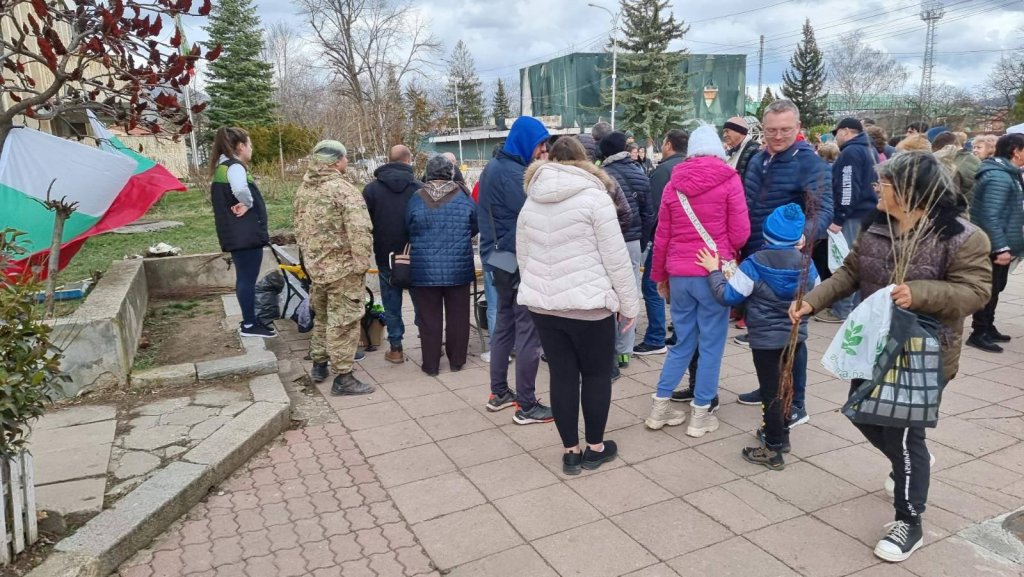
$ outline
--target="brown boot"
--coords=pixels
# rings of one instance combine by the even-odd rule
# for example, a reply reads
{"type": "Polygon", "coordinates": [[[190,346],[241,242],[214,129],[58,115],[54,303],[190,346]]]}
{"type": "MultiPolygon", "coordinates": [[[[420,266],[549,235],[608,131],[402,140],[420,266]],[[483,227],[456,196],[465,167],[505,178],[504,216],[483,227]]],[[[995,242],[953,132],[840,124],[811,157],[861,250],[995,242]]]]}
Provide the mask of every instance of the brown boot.
{"type": "Polygon", "coordinates": [[[392,345],[389,351],[385,353],[385,360],[391,363],[396,364],[402,364],[404,361],[404,355],[402,347],[400,346],[397,347],[392,345]]]}

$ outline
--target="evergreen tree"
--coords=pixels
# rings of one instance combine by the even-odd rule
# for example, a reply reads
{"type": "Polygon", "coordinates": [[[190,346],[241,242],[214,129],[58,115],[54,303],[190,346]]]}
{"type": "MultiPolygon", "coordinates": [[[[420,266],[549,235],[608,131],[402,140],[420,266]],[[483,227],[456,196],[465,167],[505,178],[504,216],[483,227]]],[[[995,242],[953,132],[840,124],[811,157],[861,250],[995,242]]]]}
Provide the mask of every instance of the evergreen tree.
{"type": "Polygon", "coordinates": [[[827,122],[827,114],[825,106],[826,93],[825,88],[827,78],[824,57],[817,44],[809,19],[806,19],[803,29],[803,40],[798,45],[796,51],[790,60],[790,69],[784,73],[782,90],[784,97],[790,100],[799,108],[803,125],[810,126],[827,122]]]}
{"type": "Polygon", "coordinates": [[[510,117],[511,113],[509,100],[504,82],[500,77],[497,81],[492,103],[492,112],[496,126],[501,129],[505,127],[505,119],[510,117]]]}
{"type": "Polygon", "coordinates": [[[221,56],[209,65],[207,91],[211,102],[206,110],[211,130],[230,125],[267,125],[275,122],[273,98],[272,65],[262,58],[264,43],[261,32],[261,23],[252,0],[220,0],[213,8],[208,26],[204,27],[211,39],[205,44],[211,49],[219,44],[224,48],[221,56]]]}
{"type": "Polygon", "coordinates": [[[1010,110],[1009,117],[1009,124],[1018,124],[1024,122],[1024,90],[1021,90],[1017,95],[1013,106],[1010,110]]]}
{"type": "Polygon", "coordinates": [[[758,119],[763,119],[764,112],[767,107],[777,99],[774,95],[769,87],[767,87],[758,107],[755,114],[758,119]]]}
{"type": "Polygon", "coordinates": [[[407,87],[404,95],[406,108],[408,112],[407,127],[403,141],[416,156],[419,151],[421,140],[432,130],[433,115],[430,102],[426,92],[415,83],[410,83],[407,87]]]}
{"type": "MultiPolygon", "coordinates": [[[[670,42],[683,38],[690,28],[674,18],[667,0],[620,0],[623,24],[621,32],[614,41],[615,45],[624,52],[619,54],[617,71],[618,79],[616,125],[636,132],[637,140],[642,142],[649,138],[659,140],[671,127],[679,125],[692,115],[692,93],[687,87],[687,75],[681,72],[680,66],[689,54],[686,50],[668,51],[670,42]]],[[[611,87],[602,91],[602,104],[607,110],[611,103],[611,87]]]]}
{"type": "Polygon", "coordinates": [[[453,50],[449,68],[449,83],[446,89],[447,95],[447,105],[454,117],[456,110],[456,94],[461,123],[462,127],[474,127],[484,125],[484,110],[482,85],[476,73],[474,60],[465,43],[461,39],[453,50]]]}

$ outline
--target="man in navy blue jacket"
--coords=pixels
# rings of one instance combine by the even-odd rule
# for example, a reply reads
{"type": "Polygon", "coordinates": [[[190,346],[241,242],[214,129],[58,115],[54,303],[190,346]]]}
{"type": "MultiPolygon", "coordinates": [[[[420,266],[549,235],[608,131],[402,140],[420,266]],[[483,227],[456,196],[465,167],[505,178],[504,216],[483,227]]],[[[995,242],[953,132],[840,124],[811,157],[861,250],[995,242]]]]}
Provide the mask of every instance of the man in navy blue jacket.
{"type": "MultiPolygon", "coordinates": [[[[480,234],[480,251],[485,270],[494,272],[487,260],[494,251],[514,253],[516,249],[516,222],[525,200],[524,177],[527,166],[533,161],[546,156],[546,144],[549,134],[541,122],[534,117],[522,116],[514,122],[502,149],[492,161],[487,164],[479,179],[479,201],[478,218],[480,234]]],[[[551,409],[539,403],[535,395],[535,387],[541,352],[540,339],[528,309],[517,304],[517,290],[505,287],[496,286],[498,297],[497,307],[498,313],[491,337],[490,381],[491,393],[486,409],[496,411],[515,405],[519,406],[512,419],[518,424],[525,424],[549,422],[553,420],[551,409]],[[508,382],[509,355],[516,346],[516,393],[510,390],[508,382]]]]}
{"type": "MultiPolygon", "coordinates": [[[[877,153],[871,145],[860,121],[854,118],[843,118],[832,132],[841,151],[832,168],[832,186],[835,212],[829,231],[835,233],[841,233],[851,247],[861,229],[863,220],[876,211],[878,200],[873,187],[877,181],[875,167],[877,163],[877,153]]],[[[815,320],[831,323],[840,323],[846,318],[859,301],[856,293],[833,304],[831,309],[824,309],[815,316],[815,320]]]]}

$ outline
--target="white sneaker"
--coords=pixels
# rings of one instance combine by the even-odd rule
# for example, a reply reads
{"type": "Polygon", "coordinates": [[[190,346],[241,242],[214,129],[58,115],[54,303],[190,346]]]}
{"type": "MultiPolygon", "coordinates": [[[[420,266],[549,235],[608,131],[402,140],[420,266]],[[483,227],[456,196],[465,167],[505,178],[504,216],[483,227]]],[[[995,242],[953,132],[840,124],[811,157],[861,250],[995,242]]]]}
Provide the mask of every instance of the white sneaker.
{"type": "Polygon", "coordinates": [[[645,426],[650,429],[657,430],[665,426],[676,426],[685,422],[687,416],[685,412],[677,410],[672,407],[670,398],[659,398],[653,395],[653,400],[651,412],[649,416],[645,421],[645,426]]]}
{"type": "Polygon", "coordinates": [[[490,362],[491,353],[490,351],[486,351],[486,352],[481,353],[480,357],[483,362],[488,363],[490,362]]]}
{"type": "Polygon", "coordinates": [[[692,404],[690,423],[685,433],[689,436],[698,438],[703,436],[707,433],[716,431],[719,427],[719,419],[711,412],[711,406],[701,407],[692,404]]]}
{"type": "MultiPolygon", "coordinates": [[[[895,486],[895,482],[891,474],[886,477],[884,484],[884,489],[888,496],[894,497],[895,486]]],[[[934,454],[930,454],[930,468],[933,467],[936,461],[934,454]]]]}

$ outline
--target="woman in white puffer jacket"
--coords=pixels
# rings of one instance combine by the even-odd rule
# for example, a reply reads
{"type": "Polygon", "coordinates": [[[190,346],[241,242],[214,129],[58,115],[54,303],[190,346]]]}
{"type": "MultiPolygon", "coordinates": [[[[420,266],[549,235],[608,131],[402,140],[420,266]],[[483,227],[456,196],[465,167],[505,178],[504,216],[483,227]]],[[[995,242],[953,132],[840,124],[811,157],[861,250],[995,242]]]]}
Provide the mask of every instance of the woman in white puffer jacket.
{"type": "Polygon", "coordinates": [[[517,302],[530,309],[549,363],[551,404],[555,422],[564,445],[563,472],[577,475],[581,468],[594,469],[616,457],[616,444],[603,438],[610,404],[612,367],[609,359],[614,358],[616,314],[625,321],[623,330],[630,330],[640,307],[639,293],[610,192],[614,182],[587,159],[586,152],[575,138],[560,138],[551,149],[548,161],[534,162],[525,173],[526,200],[518,219],[516,231],[516,251],[521,277],[517,302]],[[578,416],[581,399],[585,424],[586,449],[581,452],[579,444],[578,416]]]}

